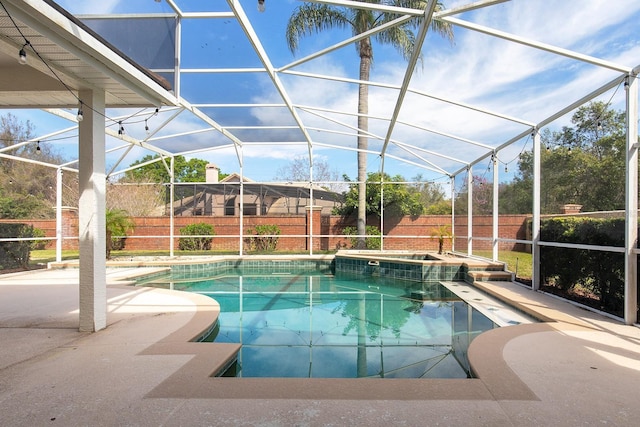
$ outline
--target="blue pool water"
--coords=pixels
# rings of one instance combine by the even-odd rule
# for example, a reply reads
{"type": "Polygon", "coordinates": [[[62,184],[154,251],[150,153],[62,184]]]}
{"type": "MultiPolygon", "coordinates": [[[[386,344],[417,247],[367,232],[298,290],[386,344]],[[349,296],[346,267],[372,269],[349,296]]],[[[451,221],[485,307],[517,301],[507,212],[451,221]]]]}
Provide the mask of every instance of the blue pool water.
{"type": "Polygon", "coordinates": [[[156,281],[155,285],[208,295],[218,301],[221,307],[219,323],[207,341],[242,343],[237,362],[228,375],[242,377],[300,377],[333,378],[378,377],[391,378],[465,378],[470,376],[466,347],[478,333],[497,327],[493,322],[438,283],[429,284],[371,277],[353,277],[311,273],[289,274],[243,271],[242,275],[228,274],[194,280],[172,277],[156,281]]]}

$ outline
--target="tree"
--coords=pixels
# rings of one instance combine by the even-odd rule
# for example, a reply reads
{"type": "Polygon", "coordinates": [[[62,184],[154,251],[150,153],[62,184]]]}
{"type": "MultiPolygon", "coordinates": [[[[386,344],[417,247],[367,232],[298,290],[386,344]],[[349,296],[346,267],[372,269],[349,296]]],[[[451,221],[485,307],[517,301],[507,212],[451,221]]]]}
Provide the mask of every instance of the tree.
{"type": "MultiPolygon", "coordinates": [[[[0,217],[7,218],[50,218],[54,216],[56,177],[56,170],[52,167],[47,167],[36,163],[4,158],[0,158],[0,217]]],[[[35,141],[20,145],[33,139],[34,127],[30,121],[22,122],[14,115],[9,113],[0,117],[0,148],[10,148],[5,153],[15,157],[54,165],[63,163],[63,159],[45,141],[35,141]]],[[[66,181],[71,181],[71,174],[67,174],[66,181]]]]}
{"type": "MultiPolygon", "coordinates": [[[[304,3],[295,10],[288,22],[286,33],[287,43],[293,54],[297,51],[300,38],[331,28],[350,29],[355,36],[381,26],[399,17],[398,14],[367,9],[348,8],[316,3],[304,3]]],[[[360,59],[359,73],[358,116],[357,158],[358,184],[357,229],[360,236],[365,236],[366,214],[366,194],[368,131],[368,84],[373,56],[373,45],[370,36],[356,42],[355,46],[360,59]]],[[[421,20],[413,19],[403,24],[391,27],[377,33],[373,37],[381,44],[390,44],[400,52],[405,59],[409,59],[414,51],[415,43],[414,29],[418,28],[421,20]]],[[[418,9],[425,9],[429,2],[422,0],[357,0],[364,2],[418,9]]],[[[433,20],[431,26],[433,30],[450,39],[454,38],[449,24],[433,20]]],[[[359,240],[358,248],[364,248],[365,244],[364,237],[359,240]]],[[[436,10],[443,9],[442,3],[437,2],[436,10]]]]}
{"type": "MultiPolygon", "coordinates": [[[[421,202],[419,193],[412,187],[404,183],[405,179],[401,175],[396,175],[392,177],[387,174],[373,173],[369,173],[367,178],[366,193],[366,213],[380,216],[383,208],[382,199],[384,197],[384,214],[386,218],[399,218],[405,215],[419,215],[424,213],[424,206],[421,202]],[[381,177],[383,182],[381,187],[381,177]]],[[[359,203],[358,196],[360,191],[358,186],[352,184],[346,195],[345,204],[341,207],[336,209],[336,213],[343,215],[348,215],[358,210],[359,203]]]]}
{"type": "MultiPolygon", "coordinates": [[[[141,159],[136,161],[130,165],[131,167],[143,164],[150,161],[158,159],[157,161],[126,172],[124,177],[128,180],[138,182],[144,182],[142,181],[161,183],[167,183],[171,182],[169,171],[165,165],[164,161],[160,159],[159,155],[147,155],[141,159]]],[[[194,158],[186,160],[184,156],[178,156],[174,157],[174,173],[175,177],[174,182],[206,182],[206,167],[208,163],[206,160],[194,158]]],[[[167,159],[167,167],[171,161],[167,159]]]]}
{"type": "MultiPolygon", "coordinates": [[[[310,166],[308,156],[297,156],[286,165],[279,168],[276,173],[274,180],[297,182],[310,182],[310,166]]],[[[331,169],[330,165],[326,161],[318,160],[314,160],[313,165],[313,181],[320,184],[325,188],[329,190],[338,192],[342,190],[344,186],[336,183],[340,180],[340,175],[335,169],[331,169]]]]}
{"type": "Polygon", "coordinates": [[[438,254],[443,254],[444,247],[444,243],[445,239],[454,237],[452,235],[450,226],[446,225],[441,225],[435,228],[431,231],[438,237],[438,254]]]}
{"type": "MultiPolygon", "coordinates": [[[[472,181],[473,211],[474,215],[487,215],[492,213],[493,209],[493,201],[492,184],[483,176],[474,175],[472,181]]],[[[456,198],[455,210],[455,214],[458,215],[466,214],[468,211],[468,205],[467,201],[469,193],[466,184],[466,182],[456,198]]]]}
{"type": "Polygon", "coordinates": [[[134,217],[163,215],[166,201],[166,190],[165,186],[159,183],[138,182],[124,178],[115,183],[107,186],[106,199],[107,208],[124,210],[134,217]],[[157,210],[161,207],[161,211],[157,210]]]}
{"type": "MultiPolygon", "coordinates": [[[[624,209],[625,155],[626,147],[625,114],[608,109],[606,104],[599,102],[593,102],[578,109],[572,118],[572,126],[565,126],[559,131],[553,132],[546,130],[541,133],[543,148],[541,155],[541,210],[542,214],[559,213],[563,204],[574,203],[582,205],[584,211],[618,210],[624,209]]],[[[527,151],[520,154],[518,174],[510,184],[505,184],[500,191],[500,213],[530,213],[532,208],[533,168],[533,152],[527,151]]]]}
{"type": "Polygon", "coordinates": [[[446,200],[444,191],[439,185],[432,182],[424,181],[422,175],[420,174],[411,179],[416,183],[412,184],[419,196],[421,204],[425,207],[425,214],[430,215],[443,215],[451,213],[451,204],[450,200],[446,200]]]}

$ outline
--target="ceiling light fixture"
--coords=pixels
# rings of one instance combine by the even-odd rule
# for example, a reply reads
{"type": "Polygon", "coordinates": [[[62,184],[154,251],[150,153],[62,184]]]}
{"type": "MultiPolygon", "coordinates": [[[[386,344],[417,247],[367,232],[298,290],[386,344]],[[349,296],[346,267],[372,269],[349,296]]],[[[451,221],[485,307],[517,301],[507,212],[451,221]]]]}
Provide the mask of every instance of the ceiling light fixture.
{"type": "Polygon", "coordinates": [[[257,7],[259,12],[261,12],[261,13],[265,11],[265,0],[258,0],[258,5],[257,7]]]}

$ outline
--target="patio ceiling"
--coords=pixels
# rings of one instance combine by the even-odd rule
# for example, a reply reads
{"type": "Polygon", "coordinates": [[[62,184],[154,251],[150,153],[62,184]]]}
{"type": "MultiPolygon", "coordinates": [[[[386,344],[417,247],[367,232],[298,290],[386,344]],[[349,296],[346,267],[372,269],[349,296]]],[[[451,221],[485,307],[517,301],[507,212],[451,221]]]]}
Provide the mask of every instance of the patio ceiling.
{"type": "MultiPolygon", "coordinates": [[[[356,138],[358,134],[356,100],[342,106],[331,102],[337,92],[357,93],[358,76],[330,68],[324,60],[338,57],[347,48],[355,65],[357,58],[353,52],[354,37],[350,35],[287,62],[275,53],[283,48],[284,32],[274,23],[279,34],[264,30],[272,0],[266,0],[266,13],[257,14],[255,0],[205,2],[185,0],[164,0],[161,10],[104,16],[73,16],[49,0],[3,0],[0,12],[0,108],[43,108],[74,123],[75,114],[64,109],[78,108],[77,91],[87,87],[105,89],[107,106],[132,123],[145,122],[146,132],[129,128],[126,135],[109,134],[116,140],[111,150],[118,158],[110,173],[122,173],[134,159],[128,156],[150,153],[199,156],[216,151],[232,150],[242,171],[245,154],[277,146],[297,148],[311,155],[328,152],[352,152],[355,173],[356,138]],[[166,31],[175,43],[170,67],[134,62],[116,49],[129,52],[121,43],[90,29],[96,19],[109,20],[116,18],[135,20],[156,19],[175,25],[166,31]],[[206,27],[217,34],[214,39],[203,36],[198,47],[181,42],[206,27]],[[27,66],[18,64],[17,52],[24,47],[29,59],[27,66]],[[259,94],[239,89],[243,81],[259,90],[259,94]],[[133,114],[121,111],[133,108],[148,107],[133,114]],[[202,88],[218,87],[213,96],[202,88]],[[317,96],[316,90],[326,91],[327,97],[317,96]],[[237,55],[237,48],[252,55],[237,55]]],[[[575,110],[579,106],[621,86],[626,78],[638,74],[640,57],[633,63],[623,63],[578,52],[475,22],[476,13],[498,7],[506,0],[483,0],[434,13],[430,1],[424,11],[343,0],[314,1],[343,7],[381,9],[397,13],[396,25],[414,16],[424,18],[416,32],[418,49],[406,64],[404,74],[391,76],[373,73],[369,85],[371,100],[368,132],[370,157],[381,161],[373,167],[384,169],[388,161],[425,171],[430,176],[450,177],[514,144],[524,145],[531,132],[575,110]],[[506,48],[523,46],[549,61],[550,66],[538,73],[552,76],[573,67],[594,76],[590,90],[572,98],[550,100],[549,94],[524,92],[517,86],[490,87],[486,89],[523,99],[517,109],[502,107],[500,103],[466,98],[461,91],[462,85],[483,85],[467,70],[452,78],[452,88],[428,88],[415,84],[415,73],[438,73],[438,69],[421,70],[420,61],[428,61],[438,38],[428,30],[431,19],[451,24],[455,32],[481,34],[489,43],[502,42],[506,48]],[[421,105],[422,113],[405,106],[421,105]]]]}

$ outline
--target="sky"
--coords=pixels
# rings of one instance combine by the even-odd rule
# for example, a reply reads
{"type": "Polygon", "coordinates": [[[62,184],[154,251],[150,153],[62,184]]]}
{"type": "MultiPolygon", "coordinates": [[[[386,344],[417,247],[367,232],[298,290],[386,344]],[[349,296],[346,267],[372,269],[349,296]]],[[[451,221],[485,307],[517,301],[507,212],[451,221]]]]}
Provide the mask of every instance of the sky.
{"type": "MultiPolygon", "coordinates": [[[[531,123],[539,122],[621,74],[613,71],[455,26],[453,44],[434,33],[429,33],[422,48],[423,60],[414,73],[393,133],[384,163],[385,172],[411,179],[419,174],[425,178],[447,183],[447,176],[434,172],[435,164],[448,172],[460,170],[469,162],[526,130],[528,126],[437,100],[442,98],[531,123]],[[407,151],[402,143],[418,148],[407,151]]],[[[456,18],[550,45],[631,67],[640,66],[640,3],[636,0],[616,0],[614,8],[608,0],[514,0],[460,15],[456,18]]],[[[192,72],[183,74],[179,94],[246,142],[242,151],[243,175],[257,181],[279,180],[279,171],[295,157],[309,154],[304,139],[288,109],[280,107],[206,107],[211,104],[283,104],[282,96],[265,73],[218,73],[192,72]]],[[[277,75],[314,141],[313,158],[328,163],[340,178],[343,174],[356,178],[356,161],[354,128],[358,85],[281,73],[277,75]]],[[[181,68],[185,70],[262,67],[258,57],[234,18],[183,20],[181,68]]],[[[272,65],[277,69],[351,36],[350,31],[329,31],[302,39],[295,55],[288,49],[285,38],[286,21],[300,2],[292,0],[266,0],[266,12],[258,13],[255,0],[239,0],[272,65]]],[[[166,136],[207,128],[203,122],[184,112],[155,135],[157,146],[181,152],[214,148],[185,155],[216,163],[224,173],[240,172],[237,152],[229,146],[229,140],[213,131],[171,138],[166,136]]],[[[171,12],[168,3],[149,0],[90,0],[86,1],[58,0],[59,4],[75,15],[171,12]]],[[[350,45],[291,69],[297,72],[351,79],[358,79],[358,58],[354,46],[350,45]]],[[[398,86],[406,74],[406,61],[390,46],[374,45],[374,61],[370,81],[398,86]]],[[[370,88],[369,108],[371,117],[391,116],[396,105],[399,90],[378,85],[370,88]]],[[[39,136],[72,125],[61,119],[35,110],[18,110],[11,113],[33,123],[39,136]]],[[[519,152],[532,148],[530,138],[524,138],[498,154],[502,182],[514,177],[519,152]]],[[[175,0],[184,11],[230,11],[226,1],[175,0]]],[[[369,147],[374,151],[382,149],[389,122],[371,118],[368,130],[378,138],[370,138],[369,147]]],[[[68,138],[51,142],[66,158],[77,156],[77,139],[71,131],[68,138]]],[[[617,109],[624,109],[624,90],[617,87],[597,98],[617,109]]],[[[154,115],[145,110],[148,127],[158,126],[171,112],[154,115]]],[[[125,126],[128,134],[140,138],[146,137],[142,122],[125,126]]],[[[123,161],[120,169],[150,152],[134,148],[123,161]]],[[[378,154],[368,155],[368,170],[375,173],[382,166],[378,154]]],[[[570,124],[571,112],[549,125],[552,130],[570,124]]],[[[486,174],[488,159],[474,167],[474,174],[486,174]]],[[[443,1],[447,8],[471,3],[467,1],[443,1]]],[[[108,116],[130,115],[132,111],[109,111],[108,116]]],[[[106,162],[116,162],[120,155],[115,152],[106,162]]],[[[111,148],[123,143],[109,139],[111,148]]]]}

